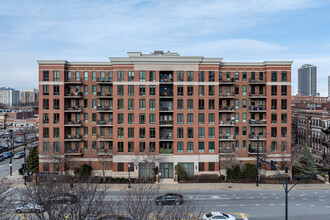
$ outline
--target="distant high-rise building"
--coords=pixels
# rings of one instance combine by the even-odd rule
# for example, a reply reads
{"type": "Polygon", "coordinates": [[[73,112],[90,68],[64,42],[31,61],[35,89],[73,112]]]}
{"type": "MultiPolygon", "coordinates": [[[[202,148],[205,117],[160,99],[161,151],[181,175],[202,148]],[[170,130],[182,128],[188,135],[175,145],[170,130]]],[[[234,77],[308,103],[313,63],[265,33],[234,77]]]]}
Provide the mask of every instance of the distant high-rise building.
{"type": "Polygon", "coordinates": [[[303,96],[315,96],[317,93],[317,73],[316,66],[310,64],[306,64],[304,65],[298,69],[298,89],[303,96]]]}
{"type": "Polygon", "coordinates": [[[330,99],[330,74],[328,77],[328,99],[330,99]]]}
{"type": "Polygon", "coordinates": [[[38,89],[26,89],[21,91],[21,95],[20,100],[21,104],[27,104],[34,103],[38,102],[38,89]]]}
{"type": "Polygon", "coordinates": [[[12,88],[6,87],[0,87],[0,104],[11,107],[14,106],[18,106],[20,102],[20,91],[12,88]]]}

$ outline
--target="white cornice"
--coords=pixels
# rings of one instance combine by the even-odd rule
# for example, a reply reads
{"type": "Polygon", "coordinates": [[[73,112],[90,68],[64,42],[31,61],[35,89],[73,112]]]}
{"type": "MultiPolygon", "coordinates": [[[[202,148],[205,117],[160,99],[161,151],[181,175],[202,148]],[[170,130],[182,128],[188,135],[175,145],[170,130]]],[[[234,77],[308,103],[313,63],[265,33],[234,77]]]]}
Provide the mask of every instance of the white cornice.
{"type": "Polygon", "coordinates": [[[224,66],[258,66],[275,65],[283,65],[287,66],[288,65],[292,65],[293,61],[265,61],[263,62],[222,62],[221,65],[224,66]]]}
{"type": "Polygon", "coordinates": [[[61,65],[73,65],[77,66],[79,65],[83,66],[90,65],[96,66],[94,65],[103,65],[101,66],[108,65],[113,65],[109,62],[93,62],[85,61],[87,62],[81,61],[76,61],[70,62],[66,60],[37,60],[38,64],[41,65],[54,65],[52,64],[61,65]]]}

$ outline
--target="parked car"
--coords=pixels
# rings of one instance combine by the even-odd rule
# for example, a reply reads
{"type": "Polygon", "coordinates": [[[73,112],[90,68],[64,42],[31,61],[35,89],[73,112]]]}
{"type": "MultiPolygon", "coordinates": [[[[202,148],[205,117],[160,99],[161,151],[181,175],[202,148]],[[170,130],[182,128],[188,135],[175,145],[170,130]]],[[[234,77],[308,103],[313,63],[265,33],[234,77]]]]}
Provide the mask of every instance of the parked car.
{"type": "Polygon", "coordinates": [[[173,193],[167,193],[167,194],[160,196],[156,197],[155,201],[157,205],[181,205],[183,202],[183,196],[181,194],[173,193]]]}
{"type": "Polygon", "coordinates": [[[6,159],[1,153],[0,157],[0,161],[2,161],[6,159]]]}
{"type": "Polygon", "coordinates": [[[43,212],[43,207],[40,205],[33,202],[29,202],[29,203],[18,205],[15,210],[16,210],[16,213],[20,213],[24,212],[29,213],[39,213],[43,212]]]}
{"type": "Polygon", "coordinates": [[[73,194],[65,193],[64,194],[56,196],[54,196],[48,199],[48,202],[54,204],[72,204],[77,202],[77,196],[73,194]]]}
{"type": "Polygon", "coordinates": [[[19,152],[14,155],[14,159],[20,159],[20,158],[24,157],[24,152],[22,151],[20,152],[19,152]]]}
{"type": "Polygon", "coordinates": [[[25,141],[23,139],[19,138],[20,139],[16,139],[15,142],[16,143],[23,143],[25,141]]]}
{"type": "Polygon", "coordinates": [[[118,215],[108,215],[106,216],[101,217],[97,220],[132,220],[132,218],[122,216],[118,215]]]}
{"type": "Polygon", "coordinates": [[[1,146],[2,150],[4,151],[8,151],[9,150],[8,146],[1,146]]]}
{"type": "Polygon", "coordinates": [[[217,219],[232,220],[236,220],[236,217],[232,216],[234,215],[227,214],[220,212],[211,212],[209,213],[208,213],[203,216],[203,220],[210,220],[217,219]]]}
{"type": "Polygon", "coordinates": [[[14,156],[14,153],[11,151],[7,152],[2,155],[7,159],[8,158],[10,158],[14,156]]]}

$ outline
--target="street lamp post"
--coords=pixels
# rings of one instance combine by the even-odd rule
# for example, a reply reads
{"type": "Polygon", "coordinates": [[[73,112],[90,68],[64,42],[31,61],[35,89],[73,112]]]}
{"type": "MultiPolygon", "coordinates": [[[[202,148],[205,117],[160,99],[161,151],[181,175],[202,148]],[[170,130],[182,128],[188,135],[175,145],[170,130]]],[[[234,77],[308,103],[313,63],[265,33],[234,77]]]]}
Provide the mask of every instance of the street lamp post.
{"type": "Polygon", "coordinates": [[[131,187],[131,185],[130,182],[131,184],[130,173],[131,168],[130,170],[131,166],[131,165],[132,164],[128,163],[128,167],[129,177],[129,183],[128,187],[130,190],[131,187]]]}
{"type": "Polygon", "coordinates": [[[27,133],[23,132],[24,144],[24,168],[23,166],[24,170],[23,169],[24,173],[24,185],[26,185],[26,181],[27,177],[26,178],[27,173],[26,164],[26,148],[27,144],[26,139],[26,134],[27,133]]]}
{"type": "MultiPolygon", "coordinates": [[[[7,146],[10,147],[10,151],[13,153],[13,135],[12,131],[8,131],[10,132],[10,138],[7,137],[6,142],[7,140],[7,146]],[[9,145],[10,143],[10,146],[9,145]]],[[[10,176],[12,176],[12,155],[10,158],[10,165],[9,163],[10,169],[10,176]]]]}
{"type": "Polygon", "coordinates": [[[260,185],[259,184],[259,134],[256,135],[257,139],[257,156],[256,171],[256,186],[260,185]]]}

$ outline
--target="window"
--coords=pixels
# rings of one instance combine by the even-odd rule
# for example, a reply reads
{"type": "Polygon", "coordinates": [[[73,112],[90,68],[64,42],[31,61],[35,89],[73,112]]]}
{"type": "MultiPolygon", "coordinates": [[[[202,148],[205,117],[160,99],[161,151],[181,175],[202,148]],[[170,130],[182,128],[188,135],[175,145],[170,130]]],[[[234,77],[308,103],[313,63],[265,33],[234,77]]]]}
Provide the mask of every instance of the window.
{"type": "Polygon", "coordinates": [[[239,113],[235,113],[235,122],[239,122],[239,113]]]}
{"type": "Polygon", "coordinates": [[[205,134],[205,131],[204,127],[200,127],[198,128],[199,138],[204,138],[205,136],[204,132],[205,134]]]}
{"type": "Polygon", "coordinates": [[[235,72],[235,81],[239,81],[239,72],[235,72]]]}
{"type": "Polygon", "coordinates": [[[199,82],[204,82],[204,71],[199,71],[199,82]]]}
{"type": "Polygon", "coordinates": [[[59,138],[59,128],[53,128],[53,137],[55,138],[59,138]]]}
{"type": "Polygon", "coordinates": [[[49,138],[49,128],[43,128],[43,138],[49,138]]]}
{"type": "Polygon", "coordinates": [[[139,110],[145,110],[145,99],[140,99],[139,102],[139,110]]]}
{"type": "Polygon", "coordinates": [[[122,85],[118,85],[117,88],[117,95],[119,96],[123,96],[124,94],[124,86],[122,85]]]}
{"type": "Polygon", "coordinates": [[[199,113],[199,124],[204,124],[204,113],[199,113]]]}
{"type": "Polygon", "coordinates": [[[271,116],[271,123],[272,123],[276,124],[277,122],[277,114],[276,113],[272,113],[271,116]]]}
{"type": "Polygon", "coordinates": [[[128,96],[134,96],[134,85],[128,85],[128,96]]]}
{"type": "Polygon", "coordinates": [[[139,138],[145,138],[145,128],[139,128],[139,138]]]}
{"type": "Polygon", "coordinates": [[[45,110],[49,110],[49,100],[47,99],[43,99],[43,109],[45,110]]]}
{"type": "Polygon", "coordinates": [[[235,135],[238,136],[239,134],[239,127],[235,127],[235,135]]]}
{"type": "Polygon", "coordinates": [[[188,99],[187,102],[187,110],[193,110],[193,99],[188,99]]]}
{"type": "Polygon", "coordinates": [[[49,81],[49,71],[48,70],[44,70],[43,73],[43,81],[49,81]]]}
{"type": "Polygon", "coordinates": [[[86,85],[84,85],[84,95],[88,95],[88,86],[86,85]]]}
{"type": "Polygon", "coordinates": [[[271,102],[271,108],[272,110],[276,110],[277,108],[277,99],[272,99],[271,102]]]}
{"type": "Polygon", "coordinates": [[[281,116],[281,123],[287,123],[287,113],[282,113],[281,116]]]}
{"type": "Polygon", "coordinates": [[[239,107],[239,100],[237,99],[236,98],[234,102],[235,106],[235,109],[238,109],[239,107]]]}
{"type": "Polygon", "coordinates": [[[189,138],[193,138],[193,128],[187,128],[188,139],[189,138]]]}
{"type": "Polygon", "coordinates": [[[92,122],[96,122],[96,113],[92,113],[92,122]]]}
{"type": "Polygon", "coordinates": [[[193,81],[193,72],[192,71],[188,71],[187,74],[187,79],[188,83],[189,81],[193,81]]]}
{"type": "Polygon", "coordinates": [[[183,128],[177,128],[177,138],[183,138],[183,128]]]}
{"type": "Polygon", "coordinates": [[[124,138],[124,128],[117,128],[117,138],[122,138],[120,139],[124,138]]]}
{"type": "Polygon", "coordinates": [[[155,124],[155,114],[154,113],[150,113],[149,116],[149,124],[155,124]]]}
{"type": "MultiPolygon", "coordinates": [[[[210,153],[214,153],[215,149],[215,145],[213,141],[209,142],[209,151],[210,153]]],[[[211,170],[210,169],[210,171],[211,171],[211,170]]]]}
{"type": "Polygon", "coordinates": [[[245,136],[246,136],[247,132],[247,127],[243,126],[242,129],[242,135],[245,136]]]}
{"type": "Polygon", "coordinates": [[[118,101],[117,110],[123,110],[124,108],[124,100],[122,99],[118,99],[117,103],[118,101]]]}
{"type": "Polygon", "coordinates": [[[286,110],[287,108],[287,99],[282,99],[281,102],[281,108],[282,110],[286,110]]]}
{"type": "Polygon", "coordinates": [[[57,95],[55,96],[60,95],[59,86],[60,85],[54,85],[53,88],[53,95],[57,95]]]}
{"type": "MultiPolygon", "coordinates": [[[[214,96],[215,92],[215,86],[214,85],[210,85],[209,88],[209,96],[214,96]]],[[[229,87],[228,86],[228,88],[229,88],[229,87]]]]}
{"type": "Polygon", "coordinates": [[[188,92],[188,96],[193,96],[193,86],[188,86],[187,88],[188,92]]]}
{"type": "Polygon", "coordinates": [[[184,119],[182,118],[184,118],[183,114],[177,114],[177,124],[183,124],[184,119]]]}
{"type": "Polygon", "coordinates": [[[198,101],[199,106],[199,110],[204,110],[204,100],[203,99],[199,99],[199,103],[198,101]]]}
{"type": "MultiPolygon", "coordinates": [[[[140,153],[145,152],[146,147],[145,146],[145,142],[139,142],[139,151],[140,153]]],[[[134,170],[134,163],[131,163],[130,168],[131,170],[133,168],[134,170]]]]}
{"type": "Polygon", "coordinates": [[[214,82],[215,80],[215,72],[213,71],[209,71],[209,82],[214,82]]]}
{"type": "Polygon", "coordinates": [[[248,114],[244,113],[242,115],[242,121],[245,122],[247,121],[247,115],[248,114]]]}
{"type": "MultiPolygon", "coordinates": [[[[237,85],[235,85],[235,95],[238,95],[239,93],[239,86],[237,85]]],[[[219,92],[220,92],[220,91],[219,90],[219,92]]]]}
{"type": "Polygon", "coordinates": [[[140,81],[145,81],[145,71],[140,71],[140,78],[139,76],[140,81]]]}
{"type": "Polygon", "coordinates": [[[177,152],[179,153],[183,153],[183,142],[178,142],[177,145],[177,152]]]}
{"type": "Polygon", "coordinates": [[[92,80],[95,81],[96,81],[97,77],[96,76],[96,72],[94,70],[92,73],[92,80]]]}
{"type": "Polygon", "coordinates": [[[202,85],[200,86],[198,86],[198,92],[199,96],[204,96],[204,86],[202,85]]]}
{"type": "Polygon", "coordinates": [[[43,85],[43,95],[49,95],[49,86],[47,85],[43,85]]]}
{"type": "Polygon", "coordinates": [[[213,162],[209,162],[209,171],[215,171],[215,163],[213,162]]]}
{"type": "Polygon", "coordinates": [[[156,92],[154,91],[156,90],[155,86],[149,86],[149,94],[150,96],[154,96],[156,92]]]}
{"type": "MultiPolygon", "coordinates": [[[[53,120],[54,124],[59,124],[60,118],[60,114],[56,113],[54,113],[53,116],[53,120]]],[[[77,121],[79,121],[79,119],[77,116],[77,121]]]]}
{"type": "Polygon", "coordinates": [[[245,95],[247,94],[247,86],[243,85],[242,89],[243,87],[242,92],[243,90],[242,94],[245,95]]]}
{"type": "Polygon", "coordinates": [[[145,124],[145,114],[139,114],[139,124],[145,124]]]}
{"type": "Polygon", "coordinates": [[[43,124],[49,124],[49,114],[47,113],[43,113],[43,124]]]}
{"type": "Polygon", "coordinates": [[[209,118],[209,124],[214,124],[215,122],[215,114],[213,113],[209,113],[208,118],[209,116],[208,120],[209,118]]]}
{"type": "Polygon", "coordinates": [[[145,85],[140,85],[139,88],[139,95],[141,96],[145,96],[145,85]]]}
{"type": "Polygon", "coordinates": [[[134,114],[133,113],[129,113],[128,116],[128,124],[134,124],[134,114]]]}
{"type": "Polygon", "coordinates": [[[188,115],[187,113],[187,124],[193,124],[193,114],[189,113],[188,115]]]}
{"type": "Polygon", "coordinates": [[[281,88],[281,95],[283,96],[287,96],[287,86],[286,85],[282,85],[281,88]]]}
{"type": "Polygon", "coordinates": [[[198,147],[199,150],[199,153],[204,153],[204,142],[199,142],[198,145],[199,149],[198,147]]]}
{"type": "Polygon", "coordinates": [[[117,145],[118,147],[117,152],[124,152],[124,143],[122,142],[118,142],[117,145]]]}
{"type": "Polygon", "coordinates": [[[88,127],[84,127],[84,136],[87,137],[88,137],[88,127]]]}
{"type": "Polygon", "coordinates": [[[276,71],[272,71],[271,74],[271,81],[273,82],[277,82],[277,72],[276,71]]]}
{"type": "Polygon", "coordinates": [[[154,71],[150,71],[149,74],[149,81],[155,81],[156,76],[156,72],[154,71]]]}
{"type": "Polygon", "coordinates": [[[80,81],[80,72],[78,71],[75,72],[75,78],[76,76],[75,80],[77,81],[80,81]]]}
{"type": "Polygon", "coordinates": [[[177,110],[183,110],[183,100],[182,99],[178,99],[177,102],[177,110]]]}
{"type": "Polygon", "coordinates": [[[187,152],[189,153],[193,153],[193,142],[187,142],[187,152]]]}
{"type": "Polygon", "coordinates": [[[281,141],[281,150],[282,152],[286,152],[287,150],[287,142],[285,141],[281,141]]]}
{"type": "Polygon", "coordinates": [[[276,152],[277,150],[277,142],[275,141],[271,141],[271,150],[272,152],[276,152]]]}
{"type": "Polygon", "coordinates": [[[122,113],[118,113],[117,116],[117,124],[124,124],[124,114],[122,113]]]}
{"type": "Polygon", "coordinates": [[[287,80],[287,72],[286,71],[282,71],[281,74],[281,80],[282,82],[286,82],[287,80]]]}
{"type": "Polygon", "coordinates": [[[43,152],[48,153],[49,151],[49,142],[43,142],[43,152]]]}
{"type": "Polygon", "coordinates": [[[128,110],[134,110],[134,99],[128,99],[128,110]]]}
{"type": "Polygon", "coordinates": [[[124,81],[124,71],[118,71],[118,74],[117,81],[124,81]]]}
{"type": "Polygon", "coordinates": [[[94,84],[92,87],[92,94],[95,95],[97,94],[96,90],[96,86],[94,84]]]}
{"type": "Polygon", "coordinates": [[[209,138],[214,138],[215,136],[215,128],[209,128],[208,130],[209,134],[209,138]]]}
{"type": "Polygon", "coordinates": [[[84,80],[87,81],[88,79],[88,72],[86,70],[84,73],[84,80]]]}
{"type": "Polygon", "coordinates": [[[155,110],[155,99],[150,99],[149,102],[149,110],[155,110]]]}
{"type": "Polygon", "coordinates": [[[178,86],[177,89],[177,95],[179,96],[183,96],[184,92],[183,90],[183,86],[178,86]]]}
{"type": "Polygon", "coordinates": [[[96,132],[97,128],[96,127],[92,127],[92,136],[96,136],[96,132]]]}
{"type": "Polygon", "coordinates": [[[118,163],[118,172],[124,172],[124,163],[118,163]]]}
{"type": "Polygon", "coordinates": [[[271,127],[271,137],[275,137],[276,139],[277,135],[277,127],[271,127]]]}
{"type": "Polygon", "coordinates": [[[97,99],[96,101],[96,99],[92,99],[92,108],[96,108],[97,99]]]}
{"type": "Polygon", "coordinates": [[[54,110],[59,110],[60,109],[59,104],[59,99],[54,99],[53,102],[53,106],[54,110]]]}
{"type": "Polygon", "coordinates": [[[184,79],[183,75],[183,71],[179,71],[177,72],[178,76],[177,81],[183,81],[183,77],[184,79]]]}
{"type": "Polygon", "coordinates": [[[154,133],[156,133],[156,129],[154,128],[149,128],[149,138],[155,138],[156,134],[154,133]]]}
{"type": "Polygon", "coordinates": [[[198,171],[200,172],[204,171],[204,162],[199,162],[199,167],[198,165],[199,169],[198,171]]]}
{"type": "Polygon", "coordinates": [[[242,101],[242,107],[244,110],[247,106],[247,101],[248,100],[244,99],[242,101]]]}
{"type": "Polygon", "coordinates": [[[281,127],[281,136],[283,137],[287,137],[287,127],[281,127]]]}
{"type": "Polygon", "coordinates": [[[273,96],[277,96],[277,86],[276,85],[272,85],[271,88],[271,95],[273,96]]]}
{"type": "Polygon", "coordinates": [[[134,81],[134,71],[128,71],[128,81],[134,81]]]}
{"type": "Polygon", "coordinates": [[[243,72],[243,81],[246,81],[247,79],[247,73],[245,72],[243,72]]]}
{"type": "Polygon", "coordinates": [[[88,108],[88,99],[84,99],[84,108],[88,108]]]}

